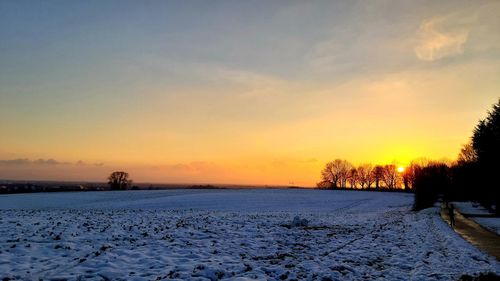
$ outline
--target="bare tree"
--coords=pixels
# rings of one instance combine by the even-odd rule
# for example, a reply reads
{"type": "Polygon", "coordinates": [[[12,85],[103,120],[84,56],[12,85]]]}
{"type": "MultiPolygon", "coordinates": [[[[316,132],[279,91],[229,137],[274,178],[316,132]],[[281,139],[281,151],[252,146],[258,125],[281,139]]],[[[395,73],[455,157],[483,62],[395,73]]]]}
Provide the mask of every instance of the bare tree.
{"type": "Polygon", "coordinates": [[[348,180],[349,184],[352,189],[357,188],[357,183],[359,182],[359,178],[357,169],[354,167],[349,171],[349,175],[348,180]]]}
{"type": "Polygon", "coordinates": [[[417,174],[422,168],[420,165],[414,162],[411,162],[409,166],[405,168],[404,172],[402,173],[402,177],[404,188],[405,189],[413,189],[415,184],[415,181],[417,174]]]}
{"type": "Polygon", "coordinates": [[[477,161],[477,156],[476,152],[473,147],[472,143],[468,143],[464,145],[463,146],[458,156],[457,162],[460,164],[472,163],[477,161]]]}
{"type": "Polygon", "coordinates": [[[427,166],[434,162],[436,162],[424,157],[420,157],[420,158],[413,159],[411,163],[420,167],[422,167],[422,168],[427,166]]]}
{"type": "Polygon", "coordinates": [[[384,167],[380,165],[376,165],[372,171],[372,179],[375,184],[376,189],[378,190],[380,187],[380,182],[382,181],[384,174],[384,167]]]}
{"type": "Polygon", "coordinates": [[[318,182],[318,187],[326,187],[328,183],[330,186],[328,187],[333,188],[337,188],[338,186],[339,180],[339,176],[334,162],[329,162],[325,164],[325,168],[322,170],[321,175],[322,180],[319,184],[318,182]]]}
{"type": "Polygon", "coordinates": [[[325,182],[320,185],[324,186],[326,182],[331,184],[331,188],[339,188],[337,187],[345,188],[347,180],[349,176],[349,172],[352,166],[349,162],[339,159],[334,160],[334,161],[326,163],[325,168],[321,171],[322,182],[325,182]]]}
{"type": "Polygon", "coordinates": [[[124,190],[128,188],[132,184],[132,180],[130,179],[129,178],[129,174],[123,171],[116,171],[112,173],[111,173],[109,177],[108,178],[108,185],[110,185],[110,188],[114,190],[124,190]]]}
{"type": "Polygon", "coordinates": [[[361,188],[370,188],[373,182],[372,172],[373,168],[371,164],[361,164],[357,169],[358,179],[359,185],[360,183],[361,188]]]}
{"type": "Polygon", "coordinates": [[[340,160],[339,165],[340,187],[342,188],[346,188],[347,186],[347,182],[349,178],[351,169],[353,168],[353,165],[347,161],[345,160],[340,160]]]}
{"type": "Polygon", "coordinates": [[[385,165],[383,171],[383,183],[384,181],[386,187],[390,189],[394,189],[398,186],[400,177],[396,167],[393,163],[389,165],[385,165]]]}

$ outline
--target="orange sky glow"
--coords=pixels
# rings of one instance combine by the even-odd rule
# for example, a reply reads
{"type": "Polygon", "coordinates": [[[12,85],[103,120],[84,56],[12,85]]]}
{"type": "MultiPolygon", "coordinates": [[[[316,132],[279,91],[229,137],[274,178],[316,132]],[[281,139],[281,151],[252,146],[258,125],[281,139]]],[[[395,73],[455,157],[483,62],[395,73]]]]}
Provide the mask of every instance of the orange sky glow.
{"type": "Polygon", "coordinates": [[[265,13],[260,13],[263,7],[240,7],[234,3],[219,2],[209,9],[178,4],[174,7],[136,7],[140,2],[127,3],[118,13],[100,6],[82,12],[97,13],[91,22],[84,16],[72,19],[63,6],[34,20],[38,7],[22,7],[14,2],[1,4],[3,10],[16,9],[21,15],[0,20],[0,85],[0,179],[102,181],[114,170],[127,170],[135,182],[283,185],[314,186],[325,163],[337,158],[346,159],[354,164],[371,163],[375,164],[396,163],[402,167],[418,157],[454,160],[463,144],[467,143],[475,125],[500,95],[500,1],[449,1],[431,2],[427,5],[394,2],[389,10],[385,1],[344,4],[312,2],[269,3],[265,13]]]}

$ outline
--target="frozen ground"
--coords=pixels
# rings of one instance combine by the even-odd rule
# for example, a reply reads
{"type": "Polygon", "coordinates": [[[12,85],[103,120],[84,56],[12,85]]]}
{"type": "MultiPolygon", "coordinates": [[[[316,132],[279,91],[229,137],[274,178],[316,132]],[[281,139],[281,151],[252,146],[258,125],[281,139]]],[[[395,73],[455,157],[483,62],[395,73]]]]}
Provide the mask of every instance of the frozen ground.
{"type": "Polygon", "coordinates": [[[100,192],[3,195],[0,199],[0,277],[22,280],[162,280],[167,279],[190,280],[293,280],[456,280],[460,274],[490,271],[500,273],[500,265],[492,258],[475,249],[459,237],[439,218],[437,209],[429,209],[419,213],[409,212],[413,196],[406,194],[339,191],[304,190],[175,190],[165,191],[100,192]],[[307,226],[290,226],[295,215],[310,222],[307,226]]]}
{"type": "Polygon", "coordinates": [[[500,218],[494,217],[471,217],[472,219],[485,228],[500,235],[500,218]]]}
{"type": "Polygon", "coordinates": [[[476,215],[493,215],[490,211],[484,208],[477,203],[469,202],[454,202],[455,206],[457,206],[458,210],[464,214],[472,215],[469,218],[473,220],[485,228],[500,235],[500,218],[496,217],[487,217],[473,216],[476,215]]]}
{"type": "Polygon", "coordinates": [[[461,213],[471,215],[489,215],[491,214],[488,210],[483,207],[478,203],[470,202],[453,202],[454,206],[456,206],[461,213]]]}

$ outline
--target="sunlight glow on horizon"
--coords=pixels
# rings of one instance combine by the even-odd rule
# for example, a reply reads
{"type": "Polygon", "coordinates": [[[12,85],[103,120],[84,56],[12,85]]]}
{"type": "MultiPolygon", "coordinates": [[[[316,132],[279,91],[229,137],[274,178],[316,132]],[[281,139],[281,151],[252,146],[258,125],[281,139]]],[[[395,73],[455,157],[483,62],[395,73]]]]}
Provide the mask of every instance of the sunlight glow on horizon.
{"type": "Polygon", "coordinates": [[[126,170],[136,182],[256,184],[313,186],[319,179],[320,172],[326,162],[339,158],[355,164],[395,164],[404,168],[417,158],[454,160],[463,144],[467,143],[476,123],[499,97],[500,73],[500,2],[438,1],[425,4],[377,1],[367,3],[343,2],[305,2],[265,3],[241,1],[212,3],[205,5],[173,1],[149,3],[121,1],[119,9],[109,3],[0,2],[0,46],[0,179],[103,181],[112,170],[126,170]]]}

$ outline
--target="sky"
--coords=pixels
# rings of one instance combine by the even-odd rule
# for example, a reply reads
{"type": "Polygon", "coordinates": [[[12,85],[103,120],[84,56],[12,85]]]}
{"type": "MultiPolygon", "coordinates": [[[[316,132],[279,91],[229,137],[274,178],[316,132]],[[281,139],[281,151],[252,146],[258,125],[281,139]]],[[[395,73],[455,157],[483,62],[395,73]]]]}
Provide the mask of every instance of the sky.
{"type": "Polygon", "coordinates": [[[312,186],[319,181],[320,171],[326,162],[339,158],[358,164],[408,163],[414,158],[455,159],[462,145],[468,142],[474,127],[500,96],[500,1],[97,1],[0,1],[0,179],[102,181],[114,170],[127,170],[135,182],[211,183],[312,186]]]}

